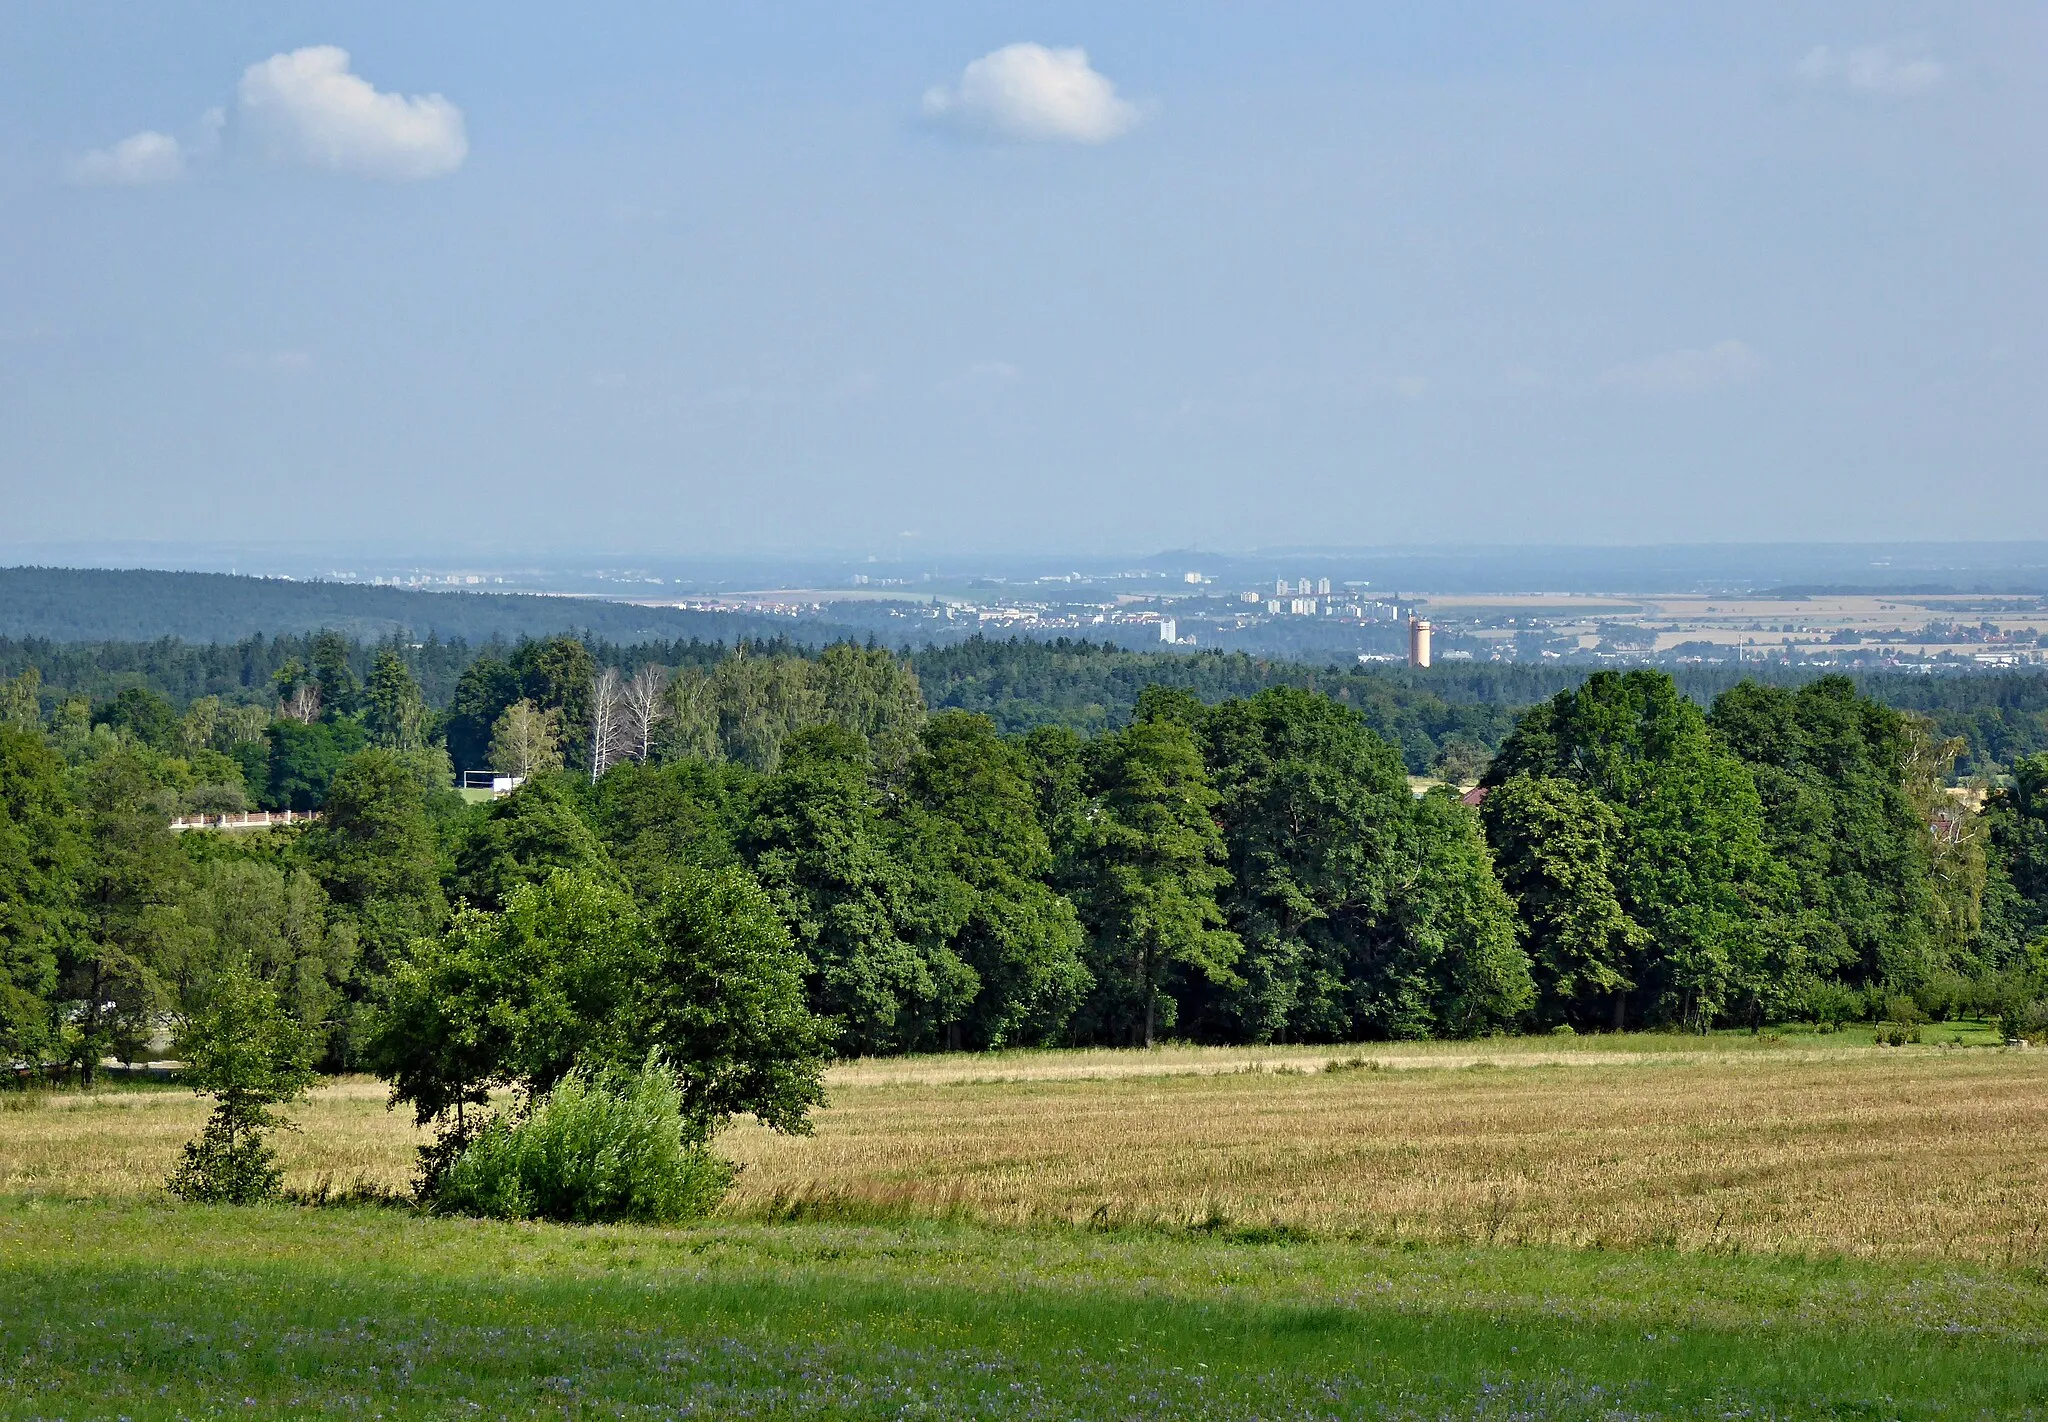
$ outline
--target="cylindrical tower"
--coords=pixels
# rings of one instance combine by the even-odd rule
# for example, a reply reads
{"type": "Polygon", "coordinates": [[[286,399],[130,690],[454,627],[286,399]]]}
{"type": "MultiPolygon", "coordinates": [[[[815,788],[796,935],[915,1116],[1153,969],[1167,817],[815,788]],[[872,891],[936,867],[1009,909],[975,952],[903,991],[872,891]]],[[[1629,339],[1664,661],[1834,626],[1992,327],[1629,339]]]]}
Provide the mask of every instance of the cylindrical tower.
{"type": "Polygon", "coordinates": [[[1431,665],[1431,639],[1432,627],[1429,621],[1416,617],[1411,617],[1409,624],[1410,637],[1409,648],[1409,663],[1412,667],[1427,668],[1431,665]]]}

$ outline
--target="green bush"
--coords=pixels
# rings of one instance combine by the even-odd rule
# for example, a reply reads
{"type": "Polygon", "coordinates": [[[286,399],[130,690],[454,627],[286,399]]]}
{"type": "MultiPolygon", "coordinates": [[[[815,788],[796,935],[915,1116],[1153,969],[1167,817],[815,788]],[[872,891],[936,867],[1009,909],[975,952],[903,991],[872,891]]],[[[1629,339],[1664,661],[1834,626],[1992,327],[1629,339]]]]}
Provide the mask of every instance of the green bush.
{"type": "Polygon", "coordinates": [[[182,1159],[165,1184],[172,1195],[199,1203],[249,1204],[276,1196],[282,1187],[282,1173],[266,1135],[286,1124],[272,1108],[300,1100],[313,1077],[307,1033],[284,1009],[274,990],[245,959],[226,964],[206,989],[204,1005],[185,1019],[174,1040],[187,1061],[184,1077],[199,1093],[212,1095],[217,1101],[200,1137],[186,1145],[182,1159]]]}
{"type": "Polygon", "coordinates": [[[171,1194],[194,1203],[229,1204],[253,1204],[279,1195],[284,1177],[274,1151],[260,1130],[254,1129],[218,1107],[209,1118],[199,1138],[186,1144],[182,1158],[165,1184],[171,1194]]]}
{"type": "Polygon", "coordinates": [[[1970,979],[1952,970],[1945,970],[1932,974],[1913,989],[1912,997],[1928,1021],[1951,1021],[1969,1015],[1975,1000],[1974,986],[1970,979]]]}
{"type": "Polygon", "coordinates": [[[436,1212],[513,1219],[535,1218],[582,1223],[625,1221],[668,1223],[708,1214],[732,1184],[736,1168],[709,1150],[707,1141],[685,1127],[677,1074],[656,1058],[634,1073],[572,1073],[515,1120],[493,1117],[433,1182],[431,1205],[436,1212]]]}
{"type": "Polygon", "coordinates": [[[1892,995],[1886,999],[1881,1020],[1886,1023],[1909,1027],[1921,1025],[1928,1019],[1913,997],[1902,995],[1892,995]]]}
{"type": "Polygon", "coordinates": [[[1845,1022],[1854,1020],[1862,1015],[1863,1003],[1862,993],[1832,980],[1814,980],[1807,984],[1798,1001],[1797,1013],[1824,1030],[1834,1030],[1845,1022]]]}
{"type": "Polygon", "coordinates": [[[2007,999],[2000,1010],[1998,1020],[2002,1038],[2008,1043],[2022,1041],[2038,1044],[2048,1038],[2048,1000],[2020,998],[2016,995],[2007,999]]]}

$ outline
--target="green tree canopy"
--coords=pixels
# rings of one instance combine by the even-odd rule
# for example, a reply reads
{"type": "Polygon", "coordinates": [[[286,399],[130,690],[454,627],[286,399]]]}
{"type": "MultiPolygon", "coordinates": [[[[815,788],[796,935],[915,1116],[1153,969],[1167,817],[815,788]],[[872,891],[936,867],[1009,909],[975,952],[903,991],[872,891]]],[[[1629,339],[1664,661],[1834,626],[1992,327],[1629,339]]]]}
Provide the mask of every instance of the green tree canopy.
{"type": "Polygon", "coordinates": [[[1535,991],[1528,958],[1517,942],[1514,908],[1495,876],[1476,814],[1452,791],[1438,787],[1415,804],[1408,826],[1401,881],[1394,886],[1388,910],[1367,935],[1367,962],[1357,978],[1361,1018],[1376,1034],[1394,1037],[1465,1036],[1515,1025],[1535,1003],[1535,991]]]}
{"type": "Polygon", "coordinates": [[[1859,694],[1850,678],[1832,675],[1795,690],[1744,682],[1719,696],[1708,719],[1713,732],[1748,765],[1763,807],[1766,845],[1794,876],[1803,938],[1813,946],[1811,967],[1829,973],[1846,969],[1855,981],[1911,987],[1945,966],[1933,931],[1929,836],[1925,818],[1910,802],[1907,781],[1913,738],[1906,716],[1859,694]]]}
{"type": "Polygon", "coordinates": [[[649,903],[658,895],[676,866],[686,864],[715,869],[736,861],[736,843],[750,817],[759,777],[742,765],[689,759],[654,765],[629,761],[615,766],[586,794],[587,817],[637,897],[649,903]]]}
{"type": "Polygon", "coordinates": [[[166,974],[179,1006],[194,1012],[206,1001],[217,976],[231,968],[246,967],[270,987],[283,1011],[299,1026],[316,1057],[324,1052],[337,1031],[344,1012],[344,989],[351,977],[357,951],[355,924],[345,916],[330,922],[328,898],[309,871],[248,856],[222,855],[197,864],[183,907],[190,928],[189,949],[166,974]]]}
{"type": "Polygon", "coordinates": [[[495,726],[506,710],[523,696],[519,673],[505,660],[488,654],[477,657],[460,675],[448,710],[446,736],[449,754],[457,770],[491,769],[491,742],[495,726]]]}
{"type": "Polygon", "coordinates": [[[630,977],[634,989],[607,1022],[592,1023],[596,1058],[624,1070],[656,1051],[678,1076],[686,1117],[707,1135],[734,1114],[748,1113],[778,1132],[808,1133],[808,1111],[824,1102],[822,1078],[833,1036],[830,1022],[811,1013],[805,1001],[804,964],[766,891],[744,867],[732,863],[716,870],[683,865],[650,910],[630,977]]]}
{"type": "Polygon", "coordinates": [[[358,711],[361,698],[361,687],[351,664],[352,644],[347,637],[332,629],[319,632],[310,645],[311,676],[319,688],[321,710],[324,717],[331,720],[352,715],[358,711]]]}
{"type": "Polygon", "coordinates": [[[452,1124],[459,1143],[493,1088],[514,1087],[530,1099],[577,1070],[632,1069],[655,1051],[678,1074],[686,1116],[707,1134],[734,1113],[751,1113],[775,1130],[802,1131],[810,1108],[819,1103],[831,1028],[805,1008],[802,965],[768,896],[744,869],[730,865],[718,871],[683,869],[646,914],[618,887],[586,874],[559,871],[543,883],[518,886],[501,913],[464,908],[440,938],[421,941],[387,981],[367,1046],[368,1058],[421,1123],[452,1124]]]}
{"type": "Polygon", "coordinates": [[[1253,1040],[1347,1037],[1358,1029],[1349,980],[1362,928],[1386,915],[1402,863],[1413,802],[1399,757],[1356,713],[1326,698],[1293,688],[1273,688],[1247,700],[1228,701],[1198,716],[1228,852],[1230,882],[1221,899],[1229,926],[1244,946],[1237,968],[1244,984],[1221,998],[1226,1030],[1253,1040]]]}
{"type": "Polygon", "coordinates": [[[1178,719],[1144,720],[1088,744],[1086,759],[1089,791],[1084,874],[1074,898],[1090,937],[1088,964],[1096,980],[1086,1023],[1095,1036],[1151,1046],[1160,1029],[1177,1025],[1179,992],[1197,978],[1214,987],[1233,987],[1239,980],[1233,970],[1242,945],[1226,927],[1216,895],[1229,882],[1223,840],[1213,815],[1219,797],[1210,783],[1192,730],[1178,719]]]}
{"type": "Polygon", "coordinates": [[[299,1099],[314,1077],[309,1042],[302,1027],[280,1004],[274,987],[248,963],[231,960],[209,979],[202,1003],[182,1017],[174,1042],[186,1066],[183,1078],[199,1093],[215,1097],[216,1105],[200,1138],[187,1145],[182,1162],[167,1183],[173,1194],[196,1201],[243,1204],[276,1194],[283,1179],[265,1134],[282,1123],[273,1108],[299,1099]]]}
{"type": "Polygon", "coordinates": [[[66,1016],[67,1056],[88,1083],[106,1056],[133,1062],[154,1034],[168,998],[161,967],[181,949],[185,928],[179,906],[186,884],[188,865],[168,827],[171,798],[152,761],[137,751],[121,749],[103,756],[81,770],[76,798],[82,813],[83,844],[77,879],[78,930],[66,940],[59,995],[70,1006],[66,1016]]]}
{"type": "Polygon", "coordinates": [[[1623,909],[1616,881],[1624,846],[1622,822],[1614,810],[1591,791],[1572,781],[1521,774],[1490,791],[1481,812],[1501,883],[1515,904],[1540,993],[1540,1007],[1545,1020],[1583,1026],[1622,1023],[1628,994],[1645,970],[1643,959],[1650,946],[1647,933],[1623,909]]]}
{"type": "Polygon", "coordinates": [[[921,749],[909,760],[898,820],[919,873],[948,881],[936,896],[954,909],[958,926],[948,947],[976,974],[978,990],[951,1045],[982,1047],[1056,1041],[1092,983],[1081,956],[1083,934],[1072,904],[1049,885],[1053,852],[1039,816],[1028,764],[1020,747],[1000,738],[987,717],[945,711],[925,725],[921,749]]]}
{"type": "Polygon", "coordinates": [[[363,720],[375,744],[403,752],[417,752],[426,746],[429,715],[417,682],[396,649],[387,646],[379,649],[363,699],[363,720]]]}
{"type": "Polygon", "coordinates": [[[73,809],[65,786],[63,762],[39,732],[11,723],[0,723],[0,1060],[40,1062],[55,1045],[55,1024],[51,1008],[60,955],[76,926],[72,917],[82,848],[73,829],[73,809]]]}
{"type": "Polygon", "coordinates": [[[553,713],[562,742],[563,763],[573,766],[588,765],[592,685],[598,670],[595,660],[580,639],[558,636],[522,643],[512,655],[511,666],[518,676],[522,695],[543,713],[553,713]]]}
{"type": "Polygon", "coordinates": [[[267,732],[270,746],[265,803],[274,808],[303,811],[321,808],[328,796],[332,782],[350,758],[368,745],[368,736],[361,724],[352,720],[306,723],[283,719],[272,723],[267,732]]]}
{"type": "Polygon", "coordinates": [[[174,752],[180,748],[180,729],[178,713],[170,701],[155,691],[142,687],[130,687],[120,692],[111,702],[95,711],[93,718],[95,724],[103,724],[118,732],[125,732],[136,741],[153,750],[174,752]]]}
{"type": "Polygon", "coordinates": [[[1993,906],[1987,916],[2005,958],[2015,957],[2020,950],[2034,945],[2039,956],[2048,959],[2048,752],[2020,758],[2013,763],[2011,782],[1992,797],[1988,807],[1990,857],[1995,884],[1988,896],[1993,906]]]}
{"type": "Polygon", "coordinates": [[[606,1031],[628,995],[628,982],[637,960],[641,919],[630,898],[611,884],[582,875],[561,872],[544,882],[515,887],[501,913],[463,907],[439,937],[417,940],[384,982],[362,1052],[373,1070],[391,1083],[393,1104],[409,1104],[421,1124],[453,1121],[458,1138],[471,1124],[468,1108],[485,1106],[491,1089],[515,1085],[531,1095],[561,1080],[600,1030],[606,1031]]]}
{"type": "Polygon", "coordinates": [[[320,822],[306,831],[302,842],[305,861],[335,905],[353,921],[369,975],[374,976],[399,957],[412,938],[436,932],[448,913],[438,875],[438,848],[426,815],[424,791],[404,757],[388,749],[369,749],[351,758],[334,777],[320,822]]]}
{"type": "Polygon", "coordinates": [[[1489,768],[1486,783],[1496,789],[1519,774],[1570,781],[1605,802],[1622,824],[1619,887],[1623,911],[1646,931],[1653,946],[1628,1001],[1638,1015],[1704,1027],[1794,970],[1782,960],[1797,944],[1772,919],[1793,896],[1789,877],[1765,845],[1763,809],[1747,767],[1714,739],[1700,710],[1661,672],[1640,670],[1623,673],[1603,671],[1526,713],[1489,768]]]}
{"type": "Polygon", "coordinates": [[[542,883],[559,870],[584,872],[609,881],[617,876],[602,843],[579,812],[576,793],[560,774],[532,778],[513,793],[495,801],[459,836],[454,855],[453,893],[480,908],[502,908],[520,885],[542,883]]]}
{"type": "Polygon", "coordinates": [[[811,964],[810,996],[815,1011],[839,1021],[844,1045],[863,1052],[897,1050],[930,1040],[944,1025],[959,1019],[979,987],[974,971],[949,946],[965,907],[958,903],[948,924],[899,859],[884,820],[866,742],[841,726],[824,724],[797,732],[784,744],[781,766],[763,785],[741,846],[811,964]]]}

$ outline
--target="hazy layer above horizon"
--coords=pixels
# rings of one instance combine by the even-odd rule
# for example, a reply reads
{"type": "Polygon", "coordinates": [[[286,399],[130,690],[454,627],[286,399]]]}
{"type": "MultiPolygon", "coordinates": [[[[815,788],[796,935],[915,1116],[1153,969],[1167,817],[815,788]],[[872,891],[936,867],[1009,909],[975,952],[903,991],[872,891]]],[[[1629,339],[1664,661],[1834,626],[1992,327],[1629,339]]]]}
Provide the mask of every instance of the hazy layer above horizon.
{"type": "Polygon", "coordinates": [[[1804,3],[1688,7],[1395,5],[614,6],[591,16],[528,4],[212,6],[81,3],[0,14],[0,359],[0,540],[17,547],[121,542],[655,549],[674,557],[828,548],[911,568],[945,556],[1064,548],[1080,559],[1140,548],[2023,538],[2048,533],[2048,276],[2048,29],[2036,4],[1804,3]]]}

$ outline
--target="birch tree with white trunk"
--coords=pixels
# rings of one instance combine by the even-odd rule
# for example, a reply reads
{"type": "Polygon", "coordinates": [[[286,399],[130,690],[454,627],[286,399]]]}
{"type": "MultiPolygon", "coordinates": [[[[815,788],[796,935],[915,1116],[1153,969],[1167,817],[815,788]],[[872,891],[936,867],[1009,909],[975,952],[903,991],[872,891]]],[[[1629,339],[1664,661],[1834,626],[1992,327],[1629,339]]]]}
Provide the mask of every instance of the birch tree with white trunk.
{"type": "Polygon", "coordinates": [[[644,763],[650,758],[656,727],[669,716],[669,671],[664,667],[651,664],[640,667],[624,687],[622,697],[622,716],[625,738],[624,753],[644,763]]]}
{"type": "Polygon", "coordinates": [[[623,722],[624,708],[624,686],[615,668],[607,667],[595,677],[592,685],[590,774],[594,784],[608,768],[621,755],[625,738],[623,722]]]}

